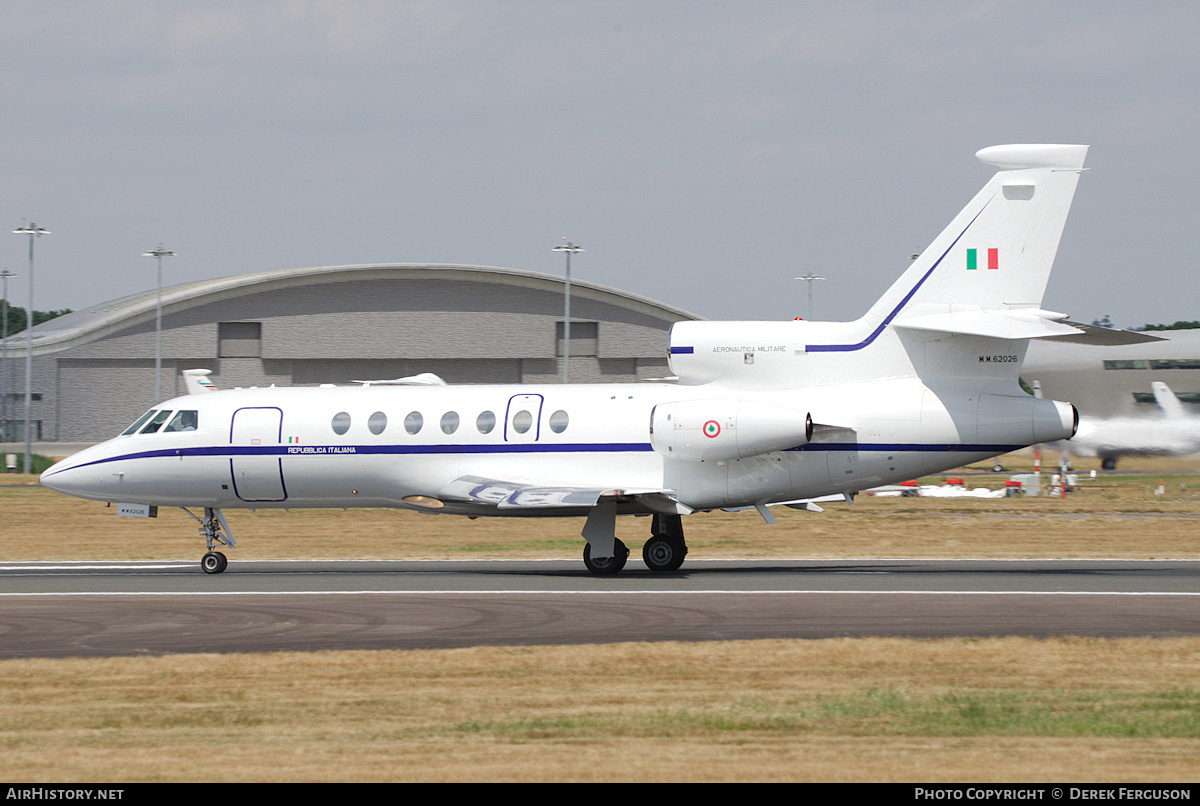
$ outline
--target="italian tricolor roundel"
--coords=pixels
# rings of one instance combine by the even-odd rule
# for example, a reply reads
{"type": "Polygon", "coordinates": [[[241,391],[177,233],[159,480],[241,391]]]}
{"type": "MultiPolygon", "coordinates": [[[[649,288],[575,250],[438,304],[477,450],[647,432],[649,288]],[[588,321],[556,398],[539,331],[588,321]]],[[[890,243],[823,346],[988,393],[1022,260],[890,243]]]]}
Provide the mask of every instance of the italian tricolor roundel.
{"type": "Polygon", "coordinates": [[[704,435],[710,438],[714,438],[720,434],[720,425],[714,420],[709,420],[704,424],[703,429],[704,435]]]}

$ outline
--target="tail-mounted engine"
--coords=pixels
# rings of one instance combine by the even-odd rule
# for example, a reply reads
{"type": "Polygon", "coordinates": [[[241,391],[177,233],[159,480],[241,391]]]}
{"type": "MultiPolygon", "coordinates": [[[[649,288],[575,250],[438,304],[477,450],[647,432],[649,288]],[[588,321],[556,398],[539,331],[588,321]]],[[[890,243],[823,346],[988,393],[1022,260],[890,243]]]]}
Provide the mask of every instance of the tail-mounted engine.
{"type": "Polygon", "coordinates": [[[805,444],[812,438],[813,424],[810,413],[744,399],[719,400],[688,400],[659,404],[651,411],[650,438],[654,450],[668,457],[694,461],[727,461],[782,450],[805,444]]]}

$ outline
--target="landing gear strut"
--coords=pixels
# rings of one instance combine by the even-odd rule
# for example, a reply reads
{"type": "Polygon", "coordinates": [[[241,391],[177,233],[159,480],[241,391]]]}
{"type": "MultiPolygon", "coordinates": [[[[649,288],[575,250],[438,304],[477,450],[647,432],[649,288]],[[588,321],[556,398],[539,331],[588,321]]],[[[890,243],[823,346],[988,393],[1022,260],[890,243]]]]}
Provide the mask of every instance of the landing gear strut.
{"type": "MultiPolygon", "coordinates": [[[[602,500],[590,512],[582,534],[587,541],[583,554],[586,567],[593,575],[615,575],[623,569],[628,559],[629,549],[615,536],[616,502],[602,500]],[[611,556],[598,556],[602,552],[607,554],[609,545],[613,546],[611,556]]],[[[658,573],[674,572],[680,568],[688,551],[684,537],[681,516],[677,514],[654,514],[652,518],[651,537],[644,545],[642,554],[644,562],[651,572],[658,573]]]]}
{"type": "Polygon", "coordinates": [[[218,574],[223,572],[229,564],[226,555],[214,549],[219,546],[235,547],[236,543],[220,509],[205,507],[203,519],[185,508],[181,508],[200,524],[199,531],[205,537],[207,552],[201,559],[201,569],[208,574],[218,574]]]}
{"type": "Polygon", "coordinates": [[[643,546],[643,559],[646,565],[652,572],[659,573],[673,572],[679,569],[683,562],[688,550],[685,542],[681,519],[679,515],[654,514],[652,518],[652,536],[643,546]]]}

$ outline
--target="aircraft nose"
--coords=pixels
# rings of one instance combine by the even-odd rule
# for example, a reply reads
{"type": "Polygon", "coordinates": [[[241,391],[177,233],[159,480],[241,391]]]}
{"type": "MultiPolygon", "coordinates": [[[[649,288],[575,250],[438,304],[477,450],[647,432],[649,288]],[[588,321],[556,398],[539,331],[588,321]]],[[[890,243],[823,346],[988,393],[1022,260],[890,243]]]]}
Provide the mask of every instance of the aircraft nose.
{"type": "Polygon", "coordinates": [[[57,492],[68,494],[73,494],[73,472],[74,464],[68,459],[64,459],[44,471],[39,478],[41,485],[57,492]]]}
{"type": "Polygon", "coordinates": [[[101,482],[99,471],[87,461],[87,457],[81,453],[63,460],[50,467],[39,476],[40,482],[44,487],[63,494],[85,498],[94,498],[101,495],[101,482]]]}

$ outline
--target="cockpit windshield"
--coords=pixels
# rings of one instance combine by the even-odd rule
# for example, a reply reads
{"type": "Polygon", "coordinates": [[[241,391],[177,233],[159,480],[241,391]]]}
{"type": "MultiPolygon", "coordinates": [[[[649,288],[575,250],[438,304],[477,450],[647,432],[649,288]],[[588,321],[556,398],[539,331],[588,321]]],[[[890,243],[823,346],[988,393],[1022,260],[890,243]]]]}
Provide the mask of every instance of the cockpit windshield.
{"type": "Polygon", "coordinates": [[[122,433],[122,436],[138,433],[143,434],[152,434],[160,431],[164,433],[173,432],[188,432],[198,430],[198,410],[180,410],[176,412],[169,410],[151,410],[147,412],[122,433]]]}
{"type": "Polygon", "coordinates": [[[129,435],[135,433],[148,420],[158,412],[152,409],[139,418],[128,428],[121,435],[129,435]]]}
{"type": "Polygon", "coordinates": [[[187,431],[195,431],[198,423],[198,412],[195,410],[180,410],[163,430],[164,433],[168,432],[187,431]]]}
{"type": "Polygon", "coordinates": [[[161,410],[150,420],[140,432],[142,434],[156,433],[168,419],[172,412],[169,410],[161,410]]]}

